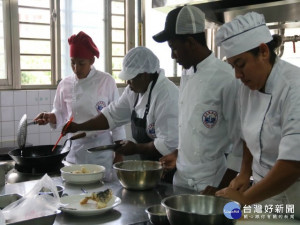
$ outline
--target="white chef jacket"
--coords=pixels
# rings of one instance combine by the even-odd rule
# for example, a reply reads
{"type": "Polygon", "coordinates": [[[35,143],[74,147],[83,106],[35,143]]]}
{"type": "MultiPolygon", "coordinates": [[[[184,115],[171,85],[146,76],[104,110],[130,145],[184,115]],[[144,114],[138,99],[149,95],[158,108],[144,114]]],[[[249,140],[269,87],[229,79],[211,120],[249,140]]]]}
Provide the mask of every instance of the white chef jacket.
{"type": "MultiPolygon", "coordinates": [[[[113,101],[118,99],[119,95],[115,82],[111,75],[97,70],[92,66],[91,70],[86,78],[82,79],[78,79],[76,75],[67,77],[60,82],[57,88],[52,111],[56,115],[57,127],[60,127],[66,123],[69,118],[73,115],[73,122],[80,123],[84,122],[94,117],[100,113],[102,109],[108,106],[113,101]]],[[[108,174],[112,166],[113,158],[113,151],[107,151],[88,153],[86,149],[103,145],[112,144],[114,141],[126,139],[124,127],[119,127],[110,132],[109,130],[99,131],[94,131],[86,132],[87,136],[84,138],[72,141],[71,150],[67,156],[66,160],[71,163],[82,164],[84,163],[97,164],[105,166],[108,174]]],[[[75,134],[68,134],[69,137],[75,134]]]]}
{"type": "MultiPolygon", "coordinates": [[[[265,85],[265,93],[250,89],[246,86],[241,87],[239,95],[239,110],[241,118],[242,133],[242,137],[245,141],[253,157],[253,162],[252,166],[254,182],[256,183],[266,176],[277,160],[289,160],[300,161],[300,76],[300,68],[292,65],[278,58],[275,63],[265,85]]],[[[295,212],[298,207],[298,216],[300,219],[300,180],[282,194],[273,199],[282,199],[285,194],[289,201],[293,202],[297,199],[297,207],[295,204],[295,212]]]]}
{"type": "MultiPolygon", "coordinates": [[[[163,155],[169,154],[178,147],[178,97],[179,91],[175,84],[165,77],[163,69],[161,69],[156,83],[152,91],[149,112],[147,116],[147,126],[146,131],[149,137],[153,139],[156,149],[163,155]]],[[[131,114],[138,94],[134,92],[127,86],[124,91],[119,100],[112,103],[106,108],[102,110],[102,112],[108,121],[110,129],[129,123],[131,120],[131,114]]],[[[143,94],[139,94],[139,98],[135,109],[138,118],[143,118],[152,82],[148,86],[147,91],[143,94]]]]}
{"type": "Polygon", "coordinates": [[[239,170],[242,154],[242,143],[239,138],[239,123],[235,123],[238,120],[236,103],[237,93],[240,83],[234,76],[232,68],[227,64],[218,59],[211,53],[208,57],[197,65],[197,71],[193,74],[182,76],[181,79],[179,101],[179,148],[177,162],[177,169],[173,181],[174,185],[182,186],[200,191],[204,189],[207,185],[218,186],[227,168],[225,153],[231,152],[232,146],[237,150],[232,152],[231,163],[237,164],[229,166],[235,170],[239,170]]]}

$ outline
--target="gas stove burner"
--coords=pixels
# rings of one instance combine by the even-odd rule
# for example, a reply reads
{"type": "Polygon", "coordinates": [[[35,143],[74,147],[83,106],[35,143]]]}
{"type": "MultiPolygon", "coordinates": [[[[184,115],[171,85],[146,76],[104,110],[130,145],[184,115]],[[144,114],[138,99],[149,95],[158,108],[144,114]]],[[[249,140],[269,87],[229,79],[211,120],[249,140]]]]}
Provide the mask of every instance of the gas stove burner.
{"type": "Polygon", "coordinates": [[[40,167],[36,167],[20,165],[16,163],[15,166],[15,168],[18,172],[23,173],[29,174],[38,175],[46,173],[51,174],[55,174],[59,173],[60,175],[60,170],[64,165],[63,163],[57,164],[53,166],[49,167],[50,166],[40,167]]]}

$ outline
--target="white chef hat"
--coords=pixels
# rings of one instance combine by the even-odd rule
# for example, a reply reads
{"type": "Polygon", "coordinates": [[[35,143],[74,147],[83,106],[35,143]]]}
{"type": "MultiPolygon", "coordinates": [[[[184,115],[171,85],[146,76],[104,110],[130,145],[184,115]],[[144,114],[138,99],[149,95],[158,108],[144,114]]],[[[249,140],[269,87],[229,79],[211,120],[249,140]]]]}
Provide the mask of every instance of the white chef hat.
{"type": "Polygon", "coordinates": [[[123,80],[128,80],[132,79],[141,73],[148,73],[153,74],[151,73],[159,72],[160,68],[160,64],[159,60],[155,54],[149,49],[145,47],[140,46],[132,49],[127,53],[123,60],[123,68],[119,75],[119,78],[123,80]]]}
{"type": "Polygon", "coordinates": [[[257,47],[262,43],[267,43],[272,40],[272,36],[265,22],[264,16],[255,12],[251,12],[244,15],[240,15],[236,17],[230,22],[223,24],[217,32],[215,40],[217,45],[223,47],[226,57],[229,58],[237,55],[257,47]]]}
{"type": "Polygon", "coordinates": [[[205,14],[198,8],[194,6],[188,5],[186,6],[177,8],[169,12],[166,19],[165,26],[164,30],[153,36],[153,39],[158,42],[163,42],[171,39],[177,35],[192,34],[194,34],[204,32],[205,28],[205,14]]]}

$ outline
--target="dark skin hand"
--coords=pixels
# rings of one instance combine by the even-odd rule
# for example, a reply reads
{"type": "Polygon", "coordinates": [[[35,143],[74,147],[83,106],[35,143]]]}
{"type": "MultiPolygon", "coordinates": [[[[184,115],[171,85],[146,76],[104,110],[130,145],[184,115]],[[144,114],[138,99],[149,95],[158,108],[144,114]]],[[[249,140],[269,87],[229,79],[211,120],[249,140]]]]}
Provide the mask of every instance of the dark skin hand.
{"type": "Polygon", "coordinates": [[[178,149],[175,150],[171,153],[160,158],[159,160],[161,163],[165,171],[166,170],[171,170],[175,168],[176,166],[176,162],[178,154],[178,149]]]}
{"type": "Polygon", "coordinates": [[[155,147],[153,141],[148,143],[135,143],[131,141],[128,140],[120,142],[121,146],[116,149],[115,152],[119,154],[126,155],[140,154],[147,155],[155,156],[160,157],[161,155],[155,147]]]}
{"type": "Polygon", "coordinates": [[[56,124],[56,117],[54,113],[47,112],[43,112],[39,114],[34,120],[37,124],[41,125],[45,125],[49,123],[54,124],[56,124]]]}

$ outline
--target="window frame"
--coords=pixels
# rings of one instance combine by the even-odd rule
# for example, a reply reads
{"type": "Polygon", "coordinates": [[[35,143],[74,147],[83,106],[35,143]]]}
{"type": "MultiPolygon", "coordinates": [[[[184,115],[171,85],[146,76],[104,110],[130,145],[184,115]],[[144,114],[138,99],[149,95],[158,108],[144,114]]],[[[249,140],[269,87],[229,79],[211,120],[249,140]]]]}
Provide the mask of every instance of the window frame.
{"type": "MultiPolygon", "coordinates": [[[[3,6],[3,16],[5,55],[7,79],[0,79],[0,89],[10,89],[14,90],[19,89],[27,90],[36,89],[34,90],[43,89],[54,89],[57,87],[57,83],[61,80],[61,46],[60,14],[60,0],[50,0],[50,37],[51,59],[51,84],[47,85],[21,85],[20,45],[18,0],[2,0],[3,6]]],[[[105,42],[106,53],[104,62],[105,66],[104,70],[111,74],[112,74],[112,43],[111,34],[113,29],[111,25],[111,20],[113,15],[111,9],[111,0],[105,0],[104,3],[106,23],[105,30],[106,34],[104,38],[105,42]]],[[[124,56],[127,52],[126,23],[127,20],[126,15],[126,0],[112,0],[115,1],[120,1],[124,2],[124,56]]]]}

